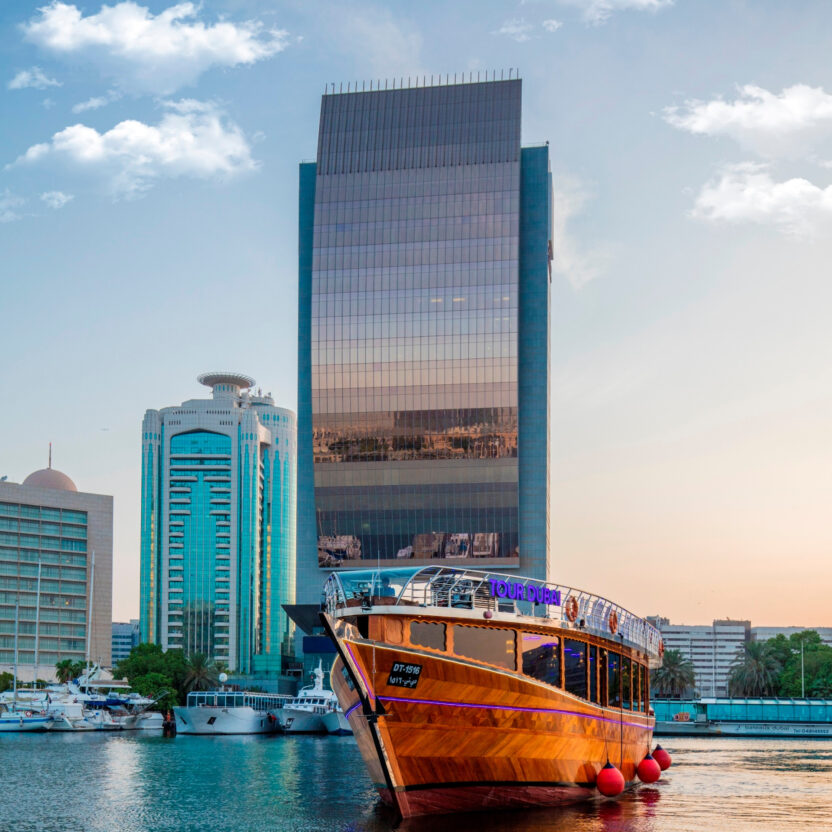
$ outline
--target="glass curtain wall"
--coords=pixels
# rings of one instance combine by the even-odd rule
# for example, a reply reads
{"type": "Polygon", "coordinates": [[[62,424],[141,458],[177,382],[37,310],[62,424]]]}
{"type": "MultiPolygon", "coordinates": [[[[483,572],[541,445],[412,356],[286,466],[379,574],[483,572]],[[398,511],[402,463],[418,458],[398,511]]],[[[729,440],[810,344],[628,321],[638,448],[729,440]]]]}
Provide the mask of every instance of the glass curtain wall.
{"type": "Polygon", "coordinates": [[[517,390],[518,256],[520,184],[520,81],[506,81],[390,91],[329,95],[323,97],[315,195],[311,320],[313,450],[319,566],[336,566],[363,559],[516,558],[518,539],[517,390]]]}

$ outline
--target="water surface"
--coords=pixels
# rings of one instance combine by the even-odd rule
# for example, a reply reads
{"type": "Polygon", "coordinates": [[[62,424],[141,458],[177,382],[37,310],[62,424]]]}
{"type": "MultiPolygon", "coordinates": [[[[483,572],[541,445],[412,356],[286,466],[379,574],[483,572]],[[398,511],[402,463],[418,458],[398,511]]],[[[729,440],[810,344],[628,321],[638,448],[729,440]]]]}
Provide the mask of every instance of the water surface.
{"type": "MultiPolygon", "coordinates": [[[[172,739],[136,734],[64,734],[0,734],[0,829],[18,832],[256,832],[387,832],[395,826],[391,813],[378,803],[352,737],[277,736],[265,737],[179,737],[172,739]]],[[[406,821],[397,828],[403,832],[465,832],[671,832],[791,832],[832,829],[832,740],[683,738],[666,741],[675,763],[658,784],[640,787],[616,801],[601,800],[570,808],[465,815],[406,821]]]]}

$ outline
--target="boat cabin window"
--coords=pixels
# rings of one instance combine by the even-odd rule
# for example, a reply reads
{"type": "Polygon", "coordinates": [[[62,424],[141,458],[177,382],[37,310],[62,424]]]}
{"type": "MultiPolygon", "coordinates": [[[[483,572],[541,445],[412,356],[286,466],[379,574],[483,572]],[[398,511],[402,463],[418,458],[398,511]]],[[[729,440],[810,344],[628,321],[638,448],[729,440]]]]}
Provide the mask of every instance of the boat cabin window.
{"type": "Polygon", "coordinates": [[[582,698],[587,699],[587,643],[569,639],[564,639],[564,677],[565,689],[569,692],[582,698]]]}
{"type": "Polygon", "coordinates": [[[632,679],[631,660],[625,657],[622,661],[621,680],[622,678],[622,707],[625,709],[631,709],[632,686],[631,683],[632,679]]]}
{"type": "Polygon", "coordinates": [[[606,658],[607,702],[609,707],[613,707],[617,708],[621,707],[621,656],[614,652],[608,650],[606,658]]]}
{"type": "Polygon", "coordinates": [[[515,631],[507,629],[489,628],[464,625],[454,625],[454,654],[496,665],[512,670],[516,668],[516,638],[515,631]]]}
{"type": "Polygon", "coordinates": [[[589,700],[595,702],[599,702],[598,691],[598,649],[595,645],[590,645],[588,655],[589,687],[589,700]]]}
{"type": "Polygon", "coordinates": [[[522,644],[522,670],[524,674],[555,687],[560,687],[560,660],[559,639],[554,636],[524,632],[521,636],[522,644]]]}
{"type": "Polygon", "coordinates": [[[446,647],[446,624],[439,622],[421,621],[413,620],[410,626],[410,640],[412,645],[417,646],[421,646],[444,651],[446,647]]]}
{"type": "Polygon", "coordinates": [[[649,673],[647,666],[641,666],[641,710],[647,713],[649,705],[648,685],[649,673]]]}

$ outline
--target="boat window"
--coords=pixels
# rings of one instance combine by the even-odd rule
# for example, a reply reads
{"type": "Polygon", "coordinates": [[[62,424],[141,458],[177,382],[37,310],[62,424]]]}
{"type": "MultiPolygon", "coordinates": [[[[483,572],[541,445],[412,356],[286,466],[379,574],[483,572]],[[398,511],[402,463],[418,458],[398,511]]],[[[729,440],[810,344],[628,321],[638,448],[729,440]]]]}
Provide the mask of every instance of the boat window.
{"type": "Polygon", "coordinates": [[[621,706],[621,675],[620,671],[621,667],[621,659],[620,655],[608,650],[607,657],[607,690],[608,706],[617,708],[621,706]]]}
{"type": "Polygon", "coordinates": [[[564,643],[564,677],[565,689],[569,692],[583,698],[587,698],[587,643],[565,638],[564,643]]]}
{"type": "Polygon", "coordinates": [[[560,687],[560,660],[559,639],[554,636],[531,633],[522,633],[522,670],[524,674],[553,686],[560,687]]]}
{"type": "Polygon", "coordinates": [[[493,664],[513,670],[516,668],[516,640],[514,631],[507,629],[479,627],[464,625],[454,625],[454,654],[493,664]]]}
{"type": "Polygon", "coordinates": [[[631,682],[632,678],[631,673],[631,660],[626,657],[622,659],[622,670],[621,674],[622,680],[622,707],[626,709],[632,709],[631,701],[632,687],[631,682]]]}
{"type": "Polygon", "coordinates": [[[439,650],[445,650],[445,644],[446,624],[439,622],[421,621],[413,620],[410,626],[410,640],[412,645],[422,646],[439,650]]]}
{"type": "Polygon", "coordinates": [[[641,696],[642,710],[646,712],[648,711],[649,704],[648,687],[649,674],[647,666],[642,666],[641,681],[641,688],[642,694],[641,696]]]}
{"type": "Polygon", "coordinates": [[[597,675],[598,663],[598,648],[595,646],[590,646],[588,655],[589,665],[589,699],[594,702],[599,702],[598,693],[597,675]]]}

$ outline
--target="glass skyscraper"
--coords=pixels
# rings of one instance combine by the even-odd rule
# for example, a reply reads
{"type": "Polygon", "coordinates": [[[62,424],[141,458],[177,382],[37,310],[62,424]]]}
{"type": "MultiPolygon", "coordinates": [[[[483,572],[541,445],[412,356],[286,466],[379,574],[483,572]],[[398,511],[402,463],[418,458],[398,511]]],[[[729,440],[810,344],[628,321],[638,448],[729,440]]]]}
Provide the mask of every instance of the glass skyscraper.
{"type": "Polygon", "coordinates": [[[241,673],[279,673],[285,670],[284,659],[294,657],[289,621],[282,607],[295,599],[296,445],[295,413],[275,406],[271,396],[248,392],[254,380],[236,373],[213,373],[200,376],[199,381],[214,390],[212,400],[192,399],[179,406],[147,411],[142,425],[141,639],[170,648],[182,648],[187,654],[202,653],[241,673]]]}
{"type": "Polygon", "coordinates": [[[372,563],[410,565],[444,559],[462,560],[493,568],[520,568],[530,575],[545,578],[548,546],[548,344],[552,206],[548,146],[521,148],[521,81],[517,79],[323,95],[317,159],[300,167],[299,336],[298,601],[315,601],[326,570],[372,563]]]}

